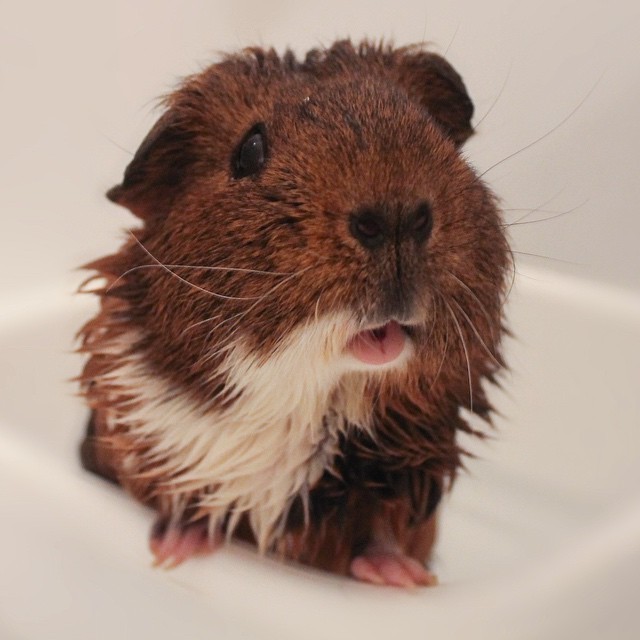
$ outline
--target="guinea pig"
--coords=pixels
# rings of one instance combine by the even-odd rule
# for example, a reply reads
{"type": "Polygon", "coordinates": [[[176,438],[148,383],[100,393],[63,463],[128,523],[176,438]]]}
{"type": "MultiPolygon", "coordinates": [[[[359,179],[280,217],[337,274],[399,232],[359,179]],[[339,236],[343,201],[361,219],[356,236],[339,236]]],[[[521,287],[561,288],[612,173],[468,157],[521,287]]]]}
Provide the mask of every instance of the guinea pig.
{"type": "Polygon", "coordinates": [[[80,330],[81,347],[88,359],[80,378],[81,390],[92,412],[80,453],[84,467],[114,481],[158,513],[149,544],[158,564],[174,565],[195,554],[212,551],[232,537],[254,543],[261,552],[372,583],[409,586],[436,582],[426,567],[434,537],[436,507],[461,466],[464,453],[456,438],[460,432],[479,433],[465,421],[465,408],[489,422],[492,410],[482,386],[504,367],[499,347],[504,330],[503,309],[510,254],[495,196],[461,155],[461,146],[472,133],[473,106],[460,76],[443,58],[422,48],[339,41],[329,48],[311,50],[303,60],[255,47],[227,57],[187,79],[164,101],[165,110],[128,165],[122,183],[108,191],[108,199],[127,208],[143,222],[116,253],[87,265],[101,303],[99,313],[80,330]]]}

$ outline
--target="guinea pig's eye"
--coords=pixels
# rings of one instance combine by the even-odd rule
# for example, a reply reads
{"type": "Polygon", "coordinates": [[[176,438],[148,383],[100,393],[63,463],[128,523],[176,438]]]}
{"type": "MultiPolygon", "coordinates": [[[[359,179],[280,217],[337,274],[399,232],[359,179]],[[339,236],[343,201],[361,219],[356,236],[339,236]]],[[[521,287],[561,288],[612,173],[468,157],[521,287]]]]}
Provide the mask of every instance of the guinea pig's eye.
{"type": "Polygon", "coordinates": [[[260,123],[251,128],[235,151],[233,161],[233,174],[235,178],[241,178],[257,174],[262,168],[265,162],[267,151],[266,138],[264,125],[260,123]]]}

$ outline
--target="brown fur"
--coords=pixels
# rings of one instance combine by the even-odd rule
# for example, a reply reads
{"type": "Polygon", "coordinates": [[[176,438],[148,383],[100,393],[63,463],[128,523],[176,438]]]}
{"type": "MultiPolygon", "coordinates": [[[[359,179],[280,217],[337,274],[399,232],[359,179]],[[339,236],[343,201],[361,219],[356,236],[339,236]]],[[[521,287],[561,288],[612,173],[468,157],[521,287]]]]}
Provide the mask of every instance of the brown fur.
{"type": "MultiPolygon", "coordinates": [[[[494,197],[460,155],[459,147],[470,134],[473,108],[459,75],[441,58],[424,50],[339,42],[327,50],[313,50],[301,63],[292,55],[254,49],[227,58],[188,80],[166,100],[166,111],[141,146],[120,184],[107,194],[141,218],[144,224],[116,254],[87,265],[105,280],[95,292],[102,298],[102,311],[81,330],[82,350],[90,356],[80,381],[94,417],[83,450],[85,465],[123,484],[134,495],[170,518],[171,504],[154,472],[157,460],[127,472],[122,459],[134,449],[142,460],[146,444],[128,437],[126,419],[109,431],[100,416],[105,407],[117,406],[125,416],[132,399],[117,381],[106,385],[99,380],[126,354],[112,352],[112,340],[133,327],[144,337],[128,351],[142,355],[150,369],[192,395],[194,405],[208,410],[235,402],[224,376],[215,374],[223,356],[203,357],[241,335],[254,354],[266,360],[283,337],[322,310],[358,310],[369,320],[387,319],[390,309],[398,314],[419,313],[422,323],[411,331],[416,351],[406,370],[370,380],[366,398],[375,411],[372,436],[353,426],[341,442],[341,453],[311,492],[308,522],[300,501],[294,501],[276,553],[344,574],[353,555],[365,547],[378,518],[391,522],[403,549],[425,560],[433,538],[435,505],[461,463],[455,433],[470,430],[459,412],[463,406],[488,419],[490,411],[480,380],[493,379],[502,362],[498,349],[502,330],[501,312],[509,255],[494,197]],[[365,206],[384,210],[391,220],[402,220],[418,202],[430,202],[435,224],[424,248],[405,241],[371,253],[349,234],[348,216],[365,206]],[[233,180],[230,159],[246,132],[257,123],[265,123],[269,146],[265,170],[258,176],[233,180]],[[221,298],[193,289],[158,265],[232,266],[266,273],[170,267],[177,275],[221,298]]],[[[238,533],[251,539],[251,530],[244,521],[238,533]]]]}

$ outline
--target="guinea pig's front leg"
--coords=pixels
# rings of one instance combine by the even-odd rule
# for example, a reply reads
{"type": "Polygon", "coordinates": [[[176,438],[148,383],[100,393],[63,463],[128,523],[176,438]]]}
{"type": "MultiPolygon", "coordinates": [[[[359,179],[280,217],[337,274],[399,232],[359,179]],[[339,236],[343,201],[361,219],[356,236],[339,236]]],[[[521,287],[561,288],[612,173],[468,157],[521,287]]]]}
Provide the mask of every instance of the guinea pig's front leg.
{"type": "Polygon", "coordinates": [[[437,585],[437,578],[424,565],[434,539],[435,525],[435,513],[425,522],[417,526],[412,534],[411,539],[402,544],[394,533],[387,518],[381,516],[374,519],[370,541],[363,551],[354,557],[350,564],[350,572],[353,577],[361,581],[374,584],[407,587],[437,585]]]}

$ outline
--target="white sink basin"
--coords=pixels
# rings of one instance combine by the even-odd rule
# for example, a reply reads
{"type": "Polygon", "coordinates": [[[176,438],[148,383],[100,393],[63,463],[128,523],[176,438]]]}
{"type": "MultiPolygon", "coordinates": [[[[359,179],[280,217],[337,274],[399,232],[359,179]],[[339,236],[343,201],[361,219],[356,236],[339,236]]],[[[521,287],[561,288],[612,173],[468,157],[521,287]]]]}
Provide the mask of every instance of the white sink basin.
{"type": "Polygon", "coordinates": [[[254,638],[259,639],[376,638],[545,638],[640,638],[640,299],[624,293],[524,267],[510,299],[510,324],[517,336],[506,348],[512,371],[505,379],[505,393],[494,390],[495,402],[502,413],[492,442],[470,444],[480,457],[471,461],[443,506],[441,533],[434,564],[443,586],[409,593],[364,585],[259,559],[252,551],[235,546],[210,557],[193,560],[172,571],[153,569],[146,542],[153,515],[106,483],[80,470],[77,453],[87,413],[68,379],[78,373],[81,360],[71,353],[73,334],[92,311],[93,300],[70,295],[71,286],[33,291],[20,298],[0,301],[0,638],[42,639],[185,638],[254,638]]]}

